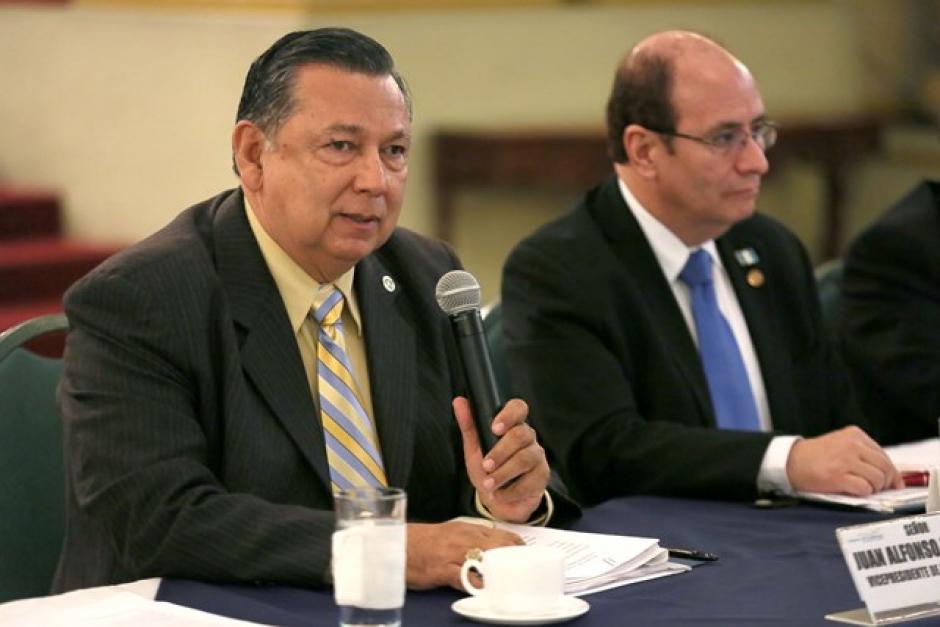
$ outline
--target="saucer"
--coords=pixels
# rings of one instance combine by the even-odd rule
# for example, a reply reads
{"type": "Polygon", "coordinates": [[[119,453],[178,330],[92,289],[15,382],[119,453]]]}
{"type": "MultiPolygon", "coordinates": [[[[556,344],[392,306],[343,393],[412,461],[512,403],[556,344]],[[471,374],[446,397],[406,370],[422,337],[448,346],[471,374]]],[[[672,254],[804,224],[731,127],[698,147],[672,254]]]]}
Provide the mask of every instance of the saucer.
{"type": "Polygon", "coordinates": [[[488,607],[485,600],[474,596],[470,596],[454,602],[451,607],[457,613],[472,620],[483,623],[506,625],[544,625],[568,621],[587,612],[591,606],[585,601],[575,596],[565,596],[562,602],[556,607],[550,610],[532,612],[524,614],[508,615],[496,613],[488,607]]]}

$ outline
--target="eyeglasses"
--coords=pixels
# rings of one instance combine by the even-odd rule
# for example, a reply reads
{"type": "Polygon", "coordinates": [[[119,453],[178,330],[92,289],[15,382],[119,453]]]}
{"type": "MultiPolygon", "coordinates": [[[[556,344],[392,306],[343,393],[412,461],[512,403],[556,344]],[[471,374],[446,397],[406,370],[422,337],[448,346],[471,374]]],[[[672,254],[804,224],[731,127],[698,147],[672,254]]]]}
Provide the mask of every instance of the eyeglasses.
{"type": "Polygon", "coordinates": [[[675,132],[662,131],[654,129],[648,129],[661,135],[685,139],[695,141],[705,145],[724,155],[729,155],[742,149],[746,146],[748,139],[752,139],[765,153],[776,144],[778,127],[776,123],[769,121],[762,121],[757,123],[749,129],[738,127],[721,129],[709,135],[702,137],[675,132]]]}

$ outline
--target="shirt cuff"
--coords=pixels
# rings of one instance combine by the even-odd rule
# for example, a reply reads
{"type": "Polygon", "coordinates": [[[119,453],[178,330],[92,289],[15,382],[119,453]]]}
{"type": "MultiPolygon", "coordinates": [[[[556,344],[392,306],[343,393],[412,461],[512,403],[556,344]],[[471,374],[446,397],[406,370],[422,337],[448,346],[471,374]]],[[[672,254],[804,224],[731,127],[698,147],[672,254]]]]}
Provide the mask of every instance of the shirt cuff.
{"type": "MultiPolygon", "coordinates": [[[[547,489],[543,493],[542,502],[536,512],[542,509],[542,513],[534,519],[528,521],[524,524],[530,526],[546,526],[550,520],[554,512],[554,506],[552,498],[547,489]]],[[[489,520],[497,522],[505,522],[494,516],[485,506],[482,502],[477,491],[475,491],[474,504],[477,511],[481,516],[489,520]]]]}
{"type": "Polygon", "coordinates": [[[761,464],[757,479],[758,490],[763,493],[770,492],[785,494],[792,494],[792,489],[786,471],[787,461],[793,444],[801,438],[797,436],[775,436],[771,441],[766,450],[761,464]]]}

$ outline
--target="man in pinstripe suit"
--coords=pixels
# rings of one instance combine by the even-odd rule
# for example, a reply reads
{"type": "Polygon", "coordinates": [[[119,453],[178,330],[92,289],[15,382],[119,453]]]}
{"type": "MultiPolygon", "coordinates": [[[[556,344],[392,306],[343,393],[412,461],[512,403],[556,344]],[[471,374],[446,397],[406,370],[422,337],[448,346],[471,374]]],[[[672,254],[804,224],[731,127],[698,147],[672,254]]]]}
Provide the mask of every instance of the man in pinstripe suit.
{"type": "Polygon", "coordinates": [[[456,585],[465,551],[520,542],[513,534],[445,519],[479,512],[512,522],[534,521],[551,514],[548,464],[526,420],[526,404],[512,400],[492,423],[500,442],[484,457],[470,418],[447,321],[432,298],[436,278],[459,264],[448,247],[396,227],[407,173],[411,112],[406,90],[386,50],[367,37],[341,28],[287,34],[254,62],[247,77],[231,144],[241,186],[187,209],[165,228],[102,265],[70,289],[65,302],[71,326],[60,393],[68,474],[68,527],[55,585],[57,591],[155,576],[315,585],[328,581],[333,514],[330,475],[316,400],[316,324],[307,313],[319,285],[335,284],[346,300],[343,317],[349,356],[375,429],[389,483],[407,489],[409,506],[407,581],[412,588],[456,585]]]}

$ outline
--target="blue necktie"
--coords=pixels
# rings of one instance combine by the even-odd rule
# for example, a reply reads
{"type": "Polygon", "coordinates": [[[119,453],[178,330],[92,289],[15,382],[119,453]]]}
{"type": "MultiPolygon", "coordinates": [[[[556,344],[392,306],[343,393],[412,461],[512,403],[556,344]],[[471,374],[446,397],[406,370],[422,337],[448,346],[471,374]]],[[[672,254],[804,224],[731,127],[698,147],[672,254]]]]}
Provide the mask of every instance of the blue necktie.
{"type": "Polygon", "coordinates": [[[691,254],[679,277],[691,290],[693,315],[697,332],[700,356],[708,384],[717,423],[720,428],[757,431],[761,429],[756,405],[742,357],[729,324],[719,309],[712,279],[712,259],[707,251],[700,249],[691,254]]]}

